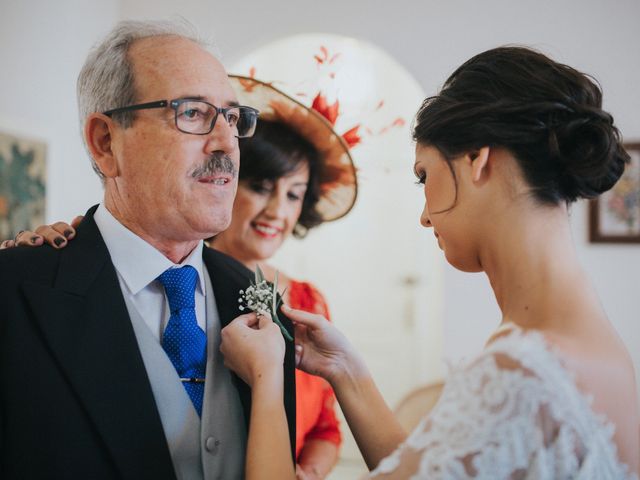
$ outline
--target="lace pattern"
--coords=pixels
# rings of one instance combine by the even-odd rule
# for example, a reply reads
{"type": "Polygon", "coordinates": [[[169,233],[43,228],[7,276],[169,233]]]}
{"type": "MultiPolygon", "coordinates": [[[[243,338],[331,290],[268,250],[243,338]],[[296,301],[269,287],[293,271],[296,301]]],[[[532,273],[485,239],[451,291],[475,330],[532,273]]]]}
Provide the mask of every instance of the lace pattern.
{"type": "Polygon", "coordinates": [[[516,331],[495,341],[474,361],[453,371],[445,386],[438,404],[393,454],[383,460],[371,474],[371,478],[384,474],[403,472],[402,478],[419,479],[600,479],[637,479],[618,459],[613,437],[614,426],[591,410],[591,401],[578,390],[571,375],[549,349],[541,334],[516,331]]]}

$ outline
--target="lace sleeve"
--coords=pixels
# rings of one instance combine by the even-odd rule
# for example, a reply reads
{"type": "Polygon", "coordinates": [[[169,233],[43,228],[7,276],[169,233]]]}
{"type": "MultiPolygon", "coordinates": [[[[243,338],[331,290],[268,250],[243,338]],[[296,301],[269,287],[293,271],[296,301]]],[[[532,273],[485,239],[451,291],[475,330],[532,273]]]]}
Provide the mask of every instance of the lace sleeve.
{"type": "Polygon", "coordinates": [[[452,479],[541,479],[574,478],[585,473],[585,478],[629,478],[616,459],[611,430],[597,420],[585,398],[580,395],[568,374],[557,361],[540,354],[536,346],[523,342],[516,350],[498,348],[490,349],[468,366],[453,372],[446,384],[439,402],[402,445],[371,473],[371,478],[452,479]]]}

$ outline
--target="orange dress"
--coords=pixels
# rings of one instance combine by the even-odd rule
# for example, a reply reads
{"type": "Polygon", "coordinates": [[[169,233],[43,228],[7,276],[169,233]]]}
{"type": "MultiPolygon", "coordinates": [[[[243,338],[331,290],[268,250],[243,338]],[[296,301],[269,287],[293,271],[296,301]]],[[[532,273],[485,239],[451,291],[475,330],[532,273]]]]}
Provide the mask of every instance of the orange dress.
{"type": "MultiPolygon", "coordinates": [[[[313,376],[296,369],[296,459],[302,449],[305,441],[315,439],[328,441],[339,446],[342,440],[338,422],[335,412],[335,395],[327,382],[319,377],[313,376]]],[[[319,314],[329,318],[329,312],[324,298],[314,286],[306,282],[298,282],[291,280],[289,287],[289,307],[319,314]]]]}

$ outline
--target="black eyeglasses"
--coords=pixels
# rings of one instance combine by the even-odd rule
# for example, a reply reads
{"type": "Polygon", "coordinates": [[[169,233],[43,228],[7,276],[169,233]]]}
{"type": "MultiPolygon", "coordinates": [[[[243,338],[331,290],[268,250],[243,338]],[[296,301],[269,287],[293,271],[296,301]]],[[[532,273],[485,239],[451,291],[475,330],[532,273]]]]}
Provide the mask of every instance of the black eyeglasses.
{"type": "Polygon", "coordinates": [[[251,107],[245,106],[233,106],[222,108],[201,100],[185,99],[176,99],[172,100],[163,100],[117,108],[103,112],[107,117],[120,112],[169,107],[175,110],[175,124],[177,129],[183,133],[199,135],[209,134],[213,129],[219,114],[223,116],[231,129],[235,131],[235,136],[239,138],[251,137],[255,132],[259,111],[251,107]]]}

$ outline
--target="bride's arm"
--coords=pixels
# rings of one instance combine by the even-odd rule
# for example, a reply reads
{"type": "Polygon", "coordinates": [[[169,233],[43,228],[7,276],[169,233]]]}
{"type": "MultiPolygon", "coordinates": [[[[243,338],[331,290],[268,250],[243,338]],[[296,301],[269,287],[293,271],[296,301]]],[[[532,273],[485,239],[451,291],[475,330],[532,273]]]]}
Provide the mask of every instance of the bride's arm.
{"type": "Polygon", "coordinates": [[[266,314],[258,318],[253,313],[239,316],[221,331],[222,340],[220,348],[224,356],[224,363],[252,387],[251,409],[245,466],[245,480],[295,479],[295,471],[291,456],[288,427],[283,400],[284,382],[283,363],[285,347],[280,329],[266,314]]]}
{"type": "Polygon", "coordinates": [[[383,398],[370,374],[360,373],[350,373],[331,383],[346,420],[369,469],[375,468],[381,460],[393,452],[405,439],[407,435],[398,422],[383,398]]]}
{"type": "Polygon", "coordinates": [[[362,359],[346,339],[330,322],[318,315],[283,307],[283,312],[296,323],[296,335],[298,363],[299,368],[311,374],[323,377],[330,383],[360,450],[369,468],[374,468],[385,457],[395,450],[407,435],[397,421],[381,395],[370,373],[362,359]]]}
{"type": "Polygon", "coordinates": [[[294,479],[295,475],[291,455],[286,415],[283,402],[283,369],[279,368],[272,371],[261,374],[252,386],[252,402],[248,441],[247,445],[245,478],[249,480],[264,479],[294,479]]]}

